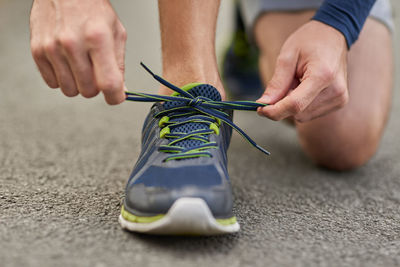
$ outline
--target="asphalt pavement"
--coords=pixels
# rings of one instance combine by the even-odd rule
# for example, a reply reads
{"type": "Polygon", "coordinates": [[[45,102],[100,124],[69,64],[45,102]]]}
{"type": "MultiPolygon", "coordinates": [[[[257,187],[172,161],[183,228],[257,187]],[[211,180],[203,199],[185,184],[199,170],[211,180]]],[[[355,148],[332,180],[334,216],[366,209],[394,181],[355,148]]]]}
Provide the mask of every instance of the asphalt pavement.
{"type": "MultiPolygon", "coordinates": [[[[273,152],[269,158],[250,146],[238,134],[234,135],[229,153],[229,167],[235,198],[235,212],[242,227],[238,234],[219,237],[163,237],[134,234],[121,230],[117,221],[125,184],[139,153],[141,124],[151,104],[129,103],[111,107],[106,105],[101,96],[89,100],[78,97],[70,99],[62,96],[58,90],[48,89],[41,79],[31,58],[29,47],[29,11],[31,0],[0,0],[0,266],[231,266],[400,266],[400,252],[400,102],[397,78],[390,121],[378,152],[368,164],[354,171],[342,173],[333,172],[315,167],[301,151],[294,129],[287,125],[262,119],[252,113],[240,112],[235,113],[235,122],[260,144],[273,152]]],[[[159,85],[138,66],[141,59],[155,70],[160,71],[160,48],[156,1],[115,1],[114,5],[128,30],[127,63],[127,84],[129,89],[154,93],[159,85]]],[[[219,30],[219,49],[224,46],[230,24],[222,20],[219,30]]],[[[223,17],[230,15],[229,4],[224,1],[223,17]]],[[[395,11],[400,12],[400,3],[394,1],[395,11]]],[[[400,28],[399,21],[396,17],[397,33],[400,28]]]]}

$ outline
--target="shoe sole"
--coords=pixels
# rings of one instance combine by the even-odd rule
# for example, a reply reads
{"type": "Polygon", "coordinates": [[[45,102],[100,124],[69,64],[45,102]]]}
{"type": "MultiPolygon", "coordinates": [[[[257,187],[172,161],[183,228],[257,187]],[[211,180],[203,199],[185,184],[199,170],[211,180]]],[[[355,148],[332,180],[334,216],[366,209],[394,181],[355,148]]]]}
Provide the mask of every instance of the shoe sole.
{"type": "Polygon", "coordinates": [[[150,234],[169,235],[217,235],[233,233],[239,231],[240,227],[235,217],[224,219],[215,219],[212,214],[208,206],[204,200],[199,198],[180,198],[174,202],[167,214],[163,215],[163,214],[151,217],[145,217],[137,216],[128,212],[122,206],[121,214],[119,217],[119,222],[123,229],[131,231],[150,234]]]}

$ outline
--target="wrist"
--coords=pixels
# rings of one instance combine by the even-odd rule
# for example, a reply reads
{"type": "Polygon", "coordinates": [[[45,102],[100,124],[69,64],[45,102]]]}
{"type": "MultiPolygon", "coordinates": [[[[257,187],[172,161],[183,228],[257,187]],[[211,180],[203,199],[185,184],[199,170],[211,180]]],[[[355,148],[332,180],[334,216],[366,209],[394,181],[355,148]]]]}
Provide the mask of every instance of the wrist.
{"type": "Polygon", "coordinates": [[[357,40],[363,26],[376,0],[368,0],[346,1],[330,1],[328,0],[323,3],[314,16],[313,19],[324,23],[336,29],[344,35],[348,49],[352,46],[353,43],[357,40]]]}
{"type": "Polygon", "coordinates": [[[345,47],[347,51],[348,47],[348,43],[345,36],[341,31],[334,27],[330,25],[320,21],[312,19],[308,24],[312,24],[314,29],[313,30],[315,34],[319,33],[319,37],[323,32],[324,34],[324,38],[337,45],[340,44],[340,47],[345,47]]]}

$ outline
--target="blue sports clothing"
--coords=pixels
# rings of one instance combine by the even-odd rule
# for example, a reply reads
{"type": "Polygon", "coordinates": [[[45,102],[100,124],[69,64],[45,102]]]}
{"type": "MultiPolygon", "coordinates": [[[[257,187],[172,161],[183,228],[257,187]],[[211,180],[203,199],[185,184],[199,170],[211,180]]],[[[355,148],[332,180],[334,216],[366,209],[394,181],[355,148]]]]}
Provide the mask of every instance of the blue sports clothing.
{"type": "Polygon", "coordinates": [[[345,37],[349,48],[357,39],[366,19],[369,15],[372,8],[376,1],[377,0],[325,0],[314,16],[313,19],[324,23],[333,27],[341,32],[345,37]]]}
{"type": "Polygon", "coordinates": [[[279,11],[297,11],[313,9],[317,10],[313,19],[320,21],[333,27],[342,32],[345,37],[349,47],[356,41],[366,19],[369,16],[381,22],[392,31],[394,26],[393,21],[390,0],[301,0],[240,0],[241,9],[248,33],[251,37],[252,30],[255,22],[260,15],[266,12],[279,11]]]}

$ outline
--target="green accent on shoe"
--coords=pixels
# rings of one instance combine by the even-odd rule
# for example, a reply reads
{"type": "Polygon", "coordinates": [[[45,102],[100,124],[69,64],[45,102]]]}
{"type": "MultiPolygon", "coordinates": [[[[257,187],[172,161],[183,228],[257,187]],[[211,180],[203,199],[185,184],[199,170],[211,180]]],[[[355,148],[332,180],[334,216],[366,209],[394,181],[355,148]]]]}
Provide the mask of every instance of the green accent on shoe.
{"type": "Polygon", "coordinates": [[[164,135],[170,134],[170,129],[167,125],[167,127],[162,128],[160,132],[160,138],[164,138],[166,136],[164,135]]]}
{"type": "MultiPolygon", "coordinates": [[[[171,156],[164,160],[166,162],[171,161],[169,160],[183,159],[196,158],[200,156],[197,154],[190,154],[193,153],[200,153],[195,150],[192,150],[185,153],[178,154],[171,156]]],[[[212,156],[206,155],[200,155],[203,157],[210,157],[212,156]]]]}
{"type": "Polygon", "coordinates": [[[164,116],[160,119],[159,124],[160,129],[162,127],[163,127],[164,124],[169,122],[170,118],[168,116],[164,116]]]}
{"type": "Polygon", "coordinates": [[[215,134],[219,135],[220,131],[218,126],[214,123],[211,123],[210,125],[210,129],[214,130],[215,134]]]}
{"type": "MultiPolygon", "coordinates": [[[[201,83],[190,83],[188,84],[187,84],[180,88],[183,89],[181,90],[188,91],[193,88],[197,86],[203,84],[201,83]]],[[[172,96],[177,96],[181,95],[177,92],[175,92],[170,95],[172,96]]]]}
{"type": "Polygon", "coordinates": [[[136,223],[151,223],[157,221],[161,219],[166,215],[162,214],[161,214],[149,217],[139,216],[134,215],[130,213],[124,209],[124,206],[122,206],[121,211],[121,215],[125,220],[136,223]]]}
{"type": "Polygon", "coordinates": [[[216,222],[220,224],[221,225],[231,225],[237,223],[237,220],[235,216],[232,217],[227,219],[216,219],[216,222]]]}
{"type": "MultiPolygon", "coordinates": [[[[163,214],[147,217],[134,215],[129,212],[125,210],[124,206],[122,206],[121,210],[121,214],[124,219],[130,222],[137,223],[151,223],[159,220],[166,216],[163,214]]],[[[225,219],[215,219],[217,223],[224,226],[228,225],[232,225],[238,222],[235,216],[233,216],[233,217],[225,219]]]]}

